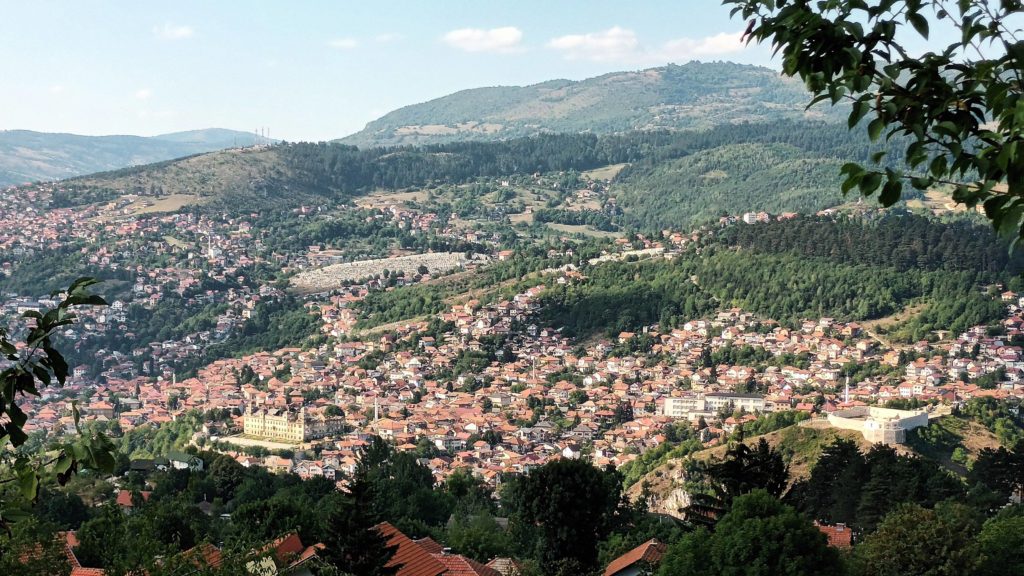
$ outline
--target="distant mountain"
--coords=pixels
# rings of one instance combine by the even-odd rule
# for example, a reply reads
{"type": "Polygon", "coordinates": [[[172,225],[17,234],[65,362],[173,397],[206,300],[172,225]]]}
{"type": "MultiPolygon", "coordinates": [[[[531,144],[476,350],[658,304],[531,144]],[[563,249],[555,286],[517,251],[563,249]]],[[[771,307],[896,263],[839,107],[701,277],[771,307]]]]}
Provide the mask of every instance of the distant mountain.
{"type": "Polygon", "coordinates": [[[122,135],[108,136],[87,136],[57,133],[46,133],[23,130],[0,131],[0,186],[20,184],[34,181],[59,179],[162,161],[194,154],[238,146],[249,146],[255,143],[257,136],[251,133],[214,128],[146,137],[122,135]]]}
{"type": "Polygon", "coordinates": [[[198,145],[204,145],[220,149],[241,146],[254,145],[257,141],[261,143],[276,142],[276,140],[268,140],[253,133],[219,128],[209,128],[207,129],[194,130],[163,134],[151,138],[157,140],[198,145]]]}
{"type": "Polygon", "coordinates": [[[579,132],[610,133],[641,129],[677,129],[702,128],[731,123],[828,116],[833,113],[824,108],[804,111],[810,97],[800,82],[786,78],[767,68],[723,62],[711,63],[692,62],[632,72],[616,72],[580,81],[553,80],[525,87],[491,87],[466,90],[420,104],[403,107],[369,123],[362,131],[341,139],[342,143],[364,146],[439,143],[461,140],[491,140],[533,135],[545,132],[579,132]]]}

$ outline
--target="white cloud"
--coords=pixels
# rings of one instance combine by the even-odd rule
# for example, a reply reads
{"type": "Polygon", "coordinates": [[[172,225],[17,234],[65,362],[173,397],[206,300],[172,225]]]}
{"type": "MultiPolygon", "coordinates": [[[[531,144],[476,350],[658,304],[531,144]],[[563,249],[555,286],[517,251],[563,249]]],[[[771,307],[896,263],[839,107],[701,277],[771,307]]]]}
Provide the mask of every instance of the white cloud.
{"type": "Polygon", "coordinates": [[[671,40],[659,46],[644,46],[633,30],[616,26],[604,31],[581,34],[568,35],[554,38],[547,43],[547,47],[561,52],[566,59],[639,64],[662,64],[672,61],[680,61],[732,54],[743,50],[747,46],[740,41],[741,32],[729,33],[722,33],[702,38],[680,38],[671,40]]]}
{"type": "Polygon", "coordinates": [[[55,95],[63,93],[66,89],[65,85],[60,84],[56,84],[49,87],[49,92],[55,95]]]}
{"type": "Polygon", "coordinates": [[[143,88],[135,91],[135,98],[141,100],[145,100],[149,99],[152,95],[152,91],[148,88],[143,88]]]}
{"type": "Polygon", "coordinates": [[[331,40],[328,43],[329,46],[337,49],[352,49],[358,46],[359,42],[355,38],[348,37],[344,38],[339,38],[331,40]]]}
{"type": "Polygon", "coordinates": [[[388,43],[396,41],[402,38],[401,34],[393,33],[382,33],[374,37],[374,41],[378,43],[388,43]]]}
{"type": "Polygon", "coordinates": [[[170,23],[165,23],[161,26],[154,27],[154,33],[159,37],[169,40],[175,40],[188,38],[194,35],[194,30],[191,26],[183,25],[173,25],[170,23]]]}
{"type": "Polygon", "coordinates": [[[627,61],[635,59],[639,54],[639,42],[634,31],[616,26],[605,31],[583,34],[568,35],[555,38],[548,42],[548,47],[562,52],[567,59],[574,60],[580,59],[598,61],[627,61]]]}
{"type": "Polygon", "coordinates": [[[718,56],[740,52],[746,48],[745,43],[741,41],[742,31],[731,33],[723,33],[698,39],[682,38],[666,42],[663,46],[661,51],[665,60],[682,60],[710,56],[718,56]]]}
{"type": "Polygon", "coordinates": [[[523,35],[522,31],[515,27],[509,26],[490,29],[468,28],[452,30],[443,36],[442,40],[450,46],[468,52],[492,52],[507,53],[519,51],[523,35]]]}

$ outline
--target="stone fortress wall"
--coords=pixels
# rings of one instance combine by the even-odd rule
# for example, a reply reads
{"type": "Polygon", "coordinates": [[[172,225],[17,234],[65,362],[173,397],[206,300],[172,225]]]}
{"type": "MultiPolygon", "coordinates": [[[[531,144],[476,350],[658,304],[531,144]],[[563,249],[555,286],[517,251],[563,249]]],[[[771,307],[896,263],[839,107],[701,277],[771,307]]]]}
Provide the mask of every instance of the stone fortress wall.
{"type": "Polygon", "coordinates": [[[928,425],[929,413],[924,410],[898,410],[871,406],[872,407],[858,407],[834,412],[828,416],[829,423],[836,428],[858,431],[870,442],[890,445],[904,443],[906,439],[906,431],[928,425]]]}

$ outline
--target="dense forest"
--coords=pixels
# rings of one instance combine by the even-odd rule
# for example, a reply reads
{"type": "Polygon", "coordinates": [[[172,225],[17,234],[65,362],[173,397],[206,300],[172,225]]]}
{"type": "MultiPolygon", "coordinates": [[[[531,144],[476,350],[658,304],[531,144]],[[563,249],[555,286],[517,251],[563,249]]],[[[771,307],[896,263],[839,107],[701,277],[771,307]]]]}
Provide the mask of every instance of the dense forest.
{"type": "Polygon", "coordinates": [[[874,219],[859,217],[824,217],[802,216],[792,219],[748,226],[731,226],[719,236],[722,243],[758,253],[771,254],[785,253],[810,258],[826,258],[845,263],[889,267],[902,272],[912,270],[940,270],[986,272],[996,274],[1015,275],[1024,267],[1024,259],[1019,252],[1010,253],[1007,241],[999,239],[990,227],[966,220],[956,220],[948,223],[902,211],[890,211],[874,219]]]}
{"type": "MultiPolygon", "coordinates": [[[[683,229],[714,220],[723,215],[737,215],[752,211],[783,212],[812,212],[848,201],[839,192],[841,164],[848,161],[865,162],[879,147],[864,137],[851,136],[841,127],[831,124],[798,124],[784,121],[770,124],[719,127],[660,151],[628,167],[620,173],[612,190],[618,205],[626,212],[623,223],[640,230],[683,229]]],[[[902,161],[896,152],[889,160],[896,163],[902,161]]]]}
{"type": "Polygon", "coordinates": [[[1010,255],[987,228],[964,221],[944,223],[918,216],[890,214],[875,220],[859,217],[799,218],[767,224],[731,226],[703,241],[700,251],[687,251],[671,260],[607,263],[585,269],[585,282],[552,287],[545,294],[540,319],[554,326],[564,326],[570,334],[585,335],[601,332],[609,335],[656,323],[670,328],[722,308],[738,307],[790,325],[807,318],[829,316],[844,320],[870,320],[894,314],[913,304],[921,310],[892,331],[902,341],[926,338],[932,330],[952,330],[955,334],[975,325],[986,324],[1002,317],[1003,305],[988,288],[995,283],[1018,287],[1014,273],[1021,267],[1021,256],[1010,255]]]}

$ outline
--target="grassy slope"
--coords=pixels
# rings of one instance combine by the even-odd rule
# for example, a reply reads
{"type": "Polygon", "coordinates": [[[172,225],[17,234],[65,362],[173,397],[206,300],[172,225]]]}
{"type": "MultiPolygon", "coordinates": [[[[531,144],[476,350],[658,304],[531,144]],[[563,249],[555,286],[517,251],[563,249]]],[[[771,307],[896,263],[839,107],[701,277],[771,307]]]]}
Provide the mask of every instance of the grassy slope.
{"type": "Polygon", "coordinates": [[[253,181],[268,177],[280,164],[276,150],[270,149],[255,151],[225,151],[200,155],[173,161],[91,175],[75,179],[70,182],[77,185],[106,187],[142,195],[149,194],[151,187],[161,189],[164,194],[183,194],[207,196],[231,189],[249,187],[253,181]]]}

